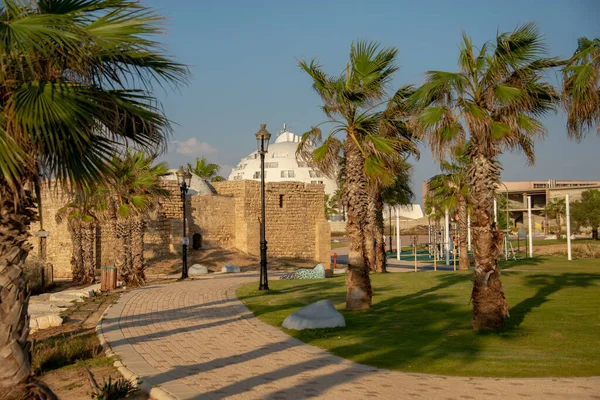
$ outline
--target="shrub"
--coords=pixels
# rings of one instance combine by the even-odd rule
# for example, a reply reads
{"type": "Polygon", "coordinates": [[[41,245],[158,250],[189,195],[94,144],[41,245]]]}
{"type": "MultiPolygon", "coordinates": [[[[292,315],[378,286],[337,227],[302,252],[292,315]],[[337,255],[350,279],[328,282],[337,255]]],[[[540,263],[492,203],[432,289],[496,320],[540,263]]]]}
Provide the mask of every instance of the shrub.
{"type": "Polygon", "coordinates": [[[102,387],[101,385],[92,396],[92,398],[100,400],[118,400],[126,398],[130,395],[138,391],[138,389],[129,381],[123,378],[118,379],[113,384],[111,376],[108,380],[108,382],[103,381],[102,387]]]}

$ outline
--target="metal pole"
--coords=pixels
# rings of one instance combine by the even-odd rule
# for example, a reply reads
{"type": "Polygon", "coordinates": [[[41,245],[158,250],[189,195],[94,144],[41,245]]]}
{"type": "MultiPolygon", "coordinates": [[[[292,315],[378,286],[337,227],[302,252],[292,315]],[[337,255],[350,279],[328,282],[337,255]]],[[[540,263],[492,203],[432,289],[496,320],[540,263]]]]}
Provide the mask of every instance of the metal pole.
{"type": "Polygon", "coordinates": [[[445,236],[446,248],[445,246],[446,251],[445,256],[446,254],[446,265],[450,265],[450,242],[449,221],[449,212],[448,207],[446,207],[445,212],[445,236]]]}
{"type": "Polygon", "coordinates": [[[397,260],[400,260],[401,247],[400,228],[400,218],[399,211],[398,207],[395,208],[396,218],[396,234],[397,254],[397,260]]]}
{"type": "Polygon", "coordinates": [[[267,272],[267,243],[265,235],[265,214],[266,216],[265,207],[265,168],[264,161],[265,157],[264,144],[264,140],[261,144],[260,159],[261,157],[261,214],[260,237],[260,277],[259,290],[269,290],[267,272]]]}
{"type": "Polygon", "coordinates": [[[186,202],[187,184],[184,180],[180,188],[181,190],[181,197],[183,204],[183,227],[182,250],[182,274],[181,279],[185,279],[188,278],[187,255],[187,248],[188,246],[186,242],[186,202]]]}
{"type": "Polygon", "coordinates": [[[529,239],[529,254],[530,258],[533,258],[533,238],[532,219],[532,215],[531,196],[527,196],[528,210],[528,225],[529,233],[528,232],[529,239]]]}
{"type": "Polygon", "coordinates": [[[471,251],[471,224],[470,213],[467,213],[467,220],[468,228],[467,233],[468,251],[471,251]]]}
{"type": "Polygon", "coordinates": [[[392,221],[391,210],[391,206],[388,205],[388,212],[389,232],[389,245],[390,253],[392,252],[393,246],[393,242],[392,235],[393,237],[392,221]]]}
{"type": "Polygon", "coordinates": [[[497,208],[497,201],[495,197],[494,197],[493,201],[494,215],[494,221],[496,225],[496,228],[498,228],[497,208]]]}
{"type": "Polygon", "coordinates": [[[570,198],[568,194],[567,194],[565,199],[566,201],[566,220],[567,238],[568,256],[568,260],[571,261],[572,259],[572,255],[571,236],[570,215],[570,198]]]}

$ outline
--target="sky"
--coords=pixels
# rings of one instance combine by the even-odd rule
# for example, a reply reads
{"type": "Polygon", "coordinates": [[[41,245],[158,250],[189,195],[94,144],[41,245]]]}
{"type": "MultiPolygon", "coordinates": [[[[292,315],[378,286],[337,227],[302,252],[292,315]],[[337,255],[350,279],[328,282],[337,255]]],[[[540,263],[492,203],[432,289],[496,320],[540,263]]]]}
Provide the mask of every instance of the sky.
{"type": "MultiPolygon", "coordinates": [[[[189,85],[173,91],[157,89],[156,93],[175,128],[164,158],[172,169],[202,156],[222,166],[221,175],[226,177],[241,158],[256,150],[255,134],[262,122],[273,135],[286,123],[290,131],[301,134],[325,120],[317,94],[312,90],[310,78],[298,66],[298,60],[316,58],[329,74],[341,74],[349,55],[350,44],[357,39],[380,42],[382,46],[395,46],[398,50],[398,71],[390,88],[390,92],[405,84],[421,84],[427,70],[457,71],[457,54],[462,30],[471,36],[476,47],[495,38],[497,32],[507,32],[526,22],[535,21],[546,39],[549,55],[568,58],[574,52],[578,36],[600,37],[600,2],[595,0],[503,1],[422,0],[418,1],[292,0],[269,1],[141,0],[167,17],[165,37],[161,37],[169,54],[188,66],[192,75],[189,85]]],[[[548,135],[536,145],[536,164],[528,167],[523,154],[514,153],[502,155],[502,180],[600,179],[600,137],[592,133],[580,143],[567,139],[564,114],[560,112],[544,120],[548,135]]],[[[422,145],[420,160],[413,159],[412,180],[417,202],[421,200],[421,182],[440,172],[428,148],[422,145]]],[[[557,81],[553,72],[549,79],[557,81]]]]}

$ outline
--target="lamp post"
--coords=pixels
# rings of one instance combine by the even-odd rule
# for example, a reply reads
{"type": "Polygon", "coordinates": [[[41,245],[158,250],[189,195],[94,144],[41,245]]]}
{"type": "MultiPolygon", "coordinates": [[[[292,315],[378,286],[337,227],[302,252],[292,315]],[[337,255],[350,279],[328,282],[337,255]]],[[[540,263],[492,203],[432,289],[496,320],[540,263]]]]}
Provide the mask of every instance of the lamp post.
{"type": "Polygon", "coordinates": [[[189,239],[186,235],[186,195],[188,191],[191,181],[192,175],[188,170],[184,170],[182,166],[180,166],[176,173],[177,179],[180,189],[181,194],[181,198],[183,205],[183,227],[182,250],[182,272],[181,279],[185,279],[188,278],[187,257],[187,248],[189,243],[189,239]]]}
{"type": "Polygon", "coordinates": [[[260,175],[261,179],[260,191],[261,195],[261,210],[260,233],[260,275],[259,290],[269,290],[267,272],[267,242],[265,236],[265,168],[264,164],[265,154],[267,154],[269,142],[271,135],[266,129],[266,124],[261,124],[261,129],[255,134],[257,141],[259,155],[260,153],[261,167],[261,171],[260,175]]]}

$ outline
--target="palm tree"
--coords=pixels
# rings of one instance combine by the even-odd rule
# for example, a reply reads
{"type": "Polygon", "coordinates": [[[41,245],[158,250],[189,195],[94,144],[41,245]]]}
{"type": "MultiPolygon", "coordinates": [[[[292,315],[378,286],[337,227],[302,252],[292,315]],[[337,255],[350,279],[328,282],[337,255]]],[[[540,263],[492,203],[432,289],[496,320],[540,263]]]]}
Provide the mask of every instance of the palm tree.
{"type": "Polygon", "coordinates": [[[402,166],[397,169],[397,176],[393,184],[382,189],[377,199],[376,216],[375,223],[376,225],[375,234],[376,241],[375,268],[371,270],[378,272],[387,272],[387,261],[385,251],[385,228],[383,214],[383,204],[390,206],[397,206],[411,204],[414,194],[410,185],[410,171],[411,167],[408,163],[404,162],[402,166]]]}
{"type": "Polygon", "coordinates": [[[30,248],[26,243],[29,225],[34,218],[30,193],[24,189],[41,174],[44,179],[54,178],[59,185],[68,184],[69,188],[92,186],[106,174],[111,156],[125,145],[150,148],[157,152],[165,147],[170,125],[153,94],[152,86],[156,84],[179,85],[187,80],[187,69],[163,54],[163,47],[154,38],[162,32],[162,18],[152,10],[137,2],[123,0],[35,1],[4,0],[0,5],[0,17],[3,27],[0,31],[0,204],[0,302],[2,309],[0,320],[0,388],[22,387],[30,372],[27,307],[28,297],[22,267],[30,248]]]}
{"type": "Polygon", "coordinates": [[[385,169],[384,156],[401,151],[402,141],[378,135],[383,112],[377,108],[387,103],[386,90],[397,67],[393,65],[398,51],[394,48],[379,48],[378,44],[359,41],[351,46],[349,62],[340,76],[328,76],[314,58],[309,62],[301,59],[299,65],[312,79],[314,88],[323,101],[323,111],[332,127],[328,135],[324,138],[318,125],[303,135],[298,150],[305,159],[312,160],[323,173],[334,177],[342,152],[344,161],[344,187],[343,202],[347,211],[346,229],[349,241],[346,308],[352,310],[370,308],[372,298],[372,290],[369,275],[367,250],[373,248],[373,243],[366,234],[370,219],[368,177],[393,182],[394,176],[385,169]],[[308,144],[320,144],[316,149],[308,151],[308,144]],[[341,140],[334,136],[341,133],[346,136],[341,140]]]}
{"type": "Polygon", "coordinates": [[[534,141],[545,133],[545,129],[539,119],[554,109],[558,97],[553,87],[543,79],[545,72],[559,64],[558,60],[546,57],[545,46],[535,24],[529,22],[508,33],[498,34],[495,42],[487,42],[479,50],[475,49],[470,38],[463,34],[463,41],[458,58],[460,70],[455,72],[430,71],[426,73],[426,82],[416,91],[411,103],[416,107],[415,126],[428,137],[431,149],[438,158],[442,159],[452,143],[470,141],[472,146],[469,152],[470,164],[467,171],[469,186],[469,195],[473,208],[473,220],[472,225],[475,263],[474,282],[472,295],[474,330],[503,328],[508,312],[508,305],[504,295],[497,262],[501,245],[501,235],[493,224],[492,204],[499,177],[498,157],[503,151],[522,150],[530,163],[534,162],[534,141]]]}
{"type": "Polygon", "coordinates": [[[145,219],[150,212],[156,209],[159,199],[169,196],[169,192],[160,185],[160,177],[168,174],[168,168],[165,162],[154,164],[157,155],[148,156],[143,151],[135,152],[127,151],[123,157],[115,156],[112,163],[112,169],[109,193],[114,205],[106,208],[114,213],[109,217],[113,220],[116,236],[119,240],[117,262],[119,273],[125,284],[138,286],[145,284],[145,261],[143,255],[143,249],[145,226],[145,219]]]}
{"type": "Polygon", "coordinates": [[[569,136],[580,141],[596,124],[597,132],[600,136],[600,38],[590,39],[583,37],[578,40],[578,46],[576,52],[567,62],[562,71],[563,75],[563,90],[562,95],[563,105],[568,114],[567,127],[569,136]]]}
{"type": "Polygon", "coordinates": [[[548,218],[555,219],[557,230],[556,230],[558,237],[560,237],[561,231],[561,217],[564,217],[566,213],[566,203],[564,198],[554,198],[546,204],[545,208],[544,208],[543,212],[548,218]]]}
{"type": "Polygon", "coordinates": [[[432,195],[437,198],[438,210],[447,209],[456,211],[458,215],[458,244],[460,256],[459,265],[459,270],[468,270],[470,265],[468,254],[467,242],[468,228],[467,217],[469,205],[468,200],[469,185],[467,177],[468,162],[469,162],[466,152],[467,146],[458,146],[453,150],[452,161],[441,160],[440,167],[444,173],[436,175],[427,182],[432,195]]]}
{"type": "Polygon", "coordinates": [[[196,158],[195,165],[188,163],[188,168],[191,172],[195,174],[201,178],[208,181],[212,181],[216,182],[225,180],[224,178],[218,175],[217,175],[221,168],[218,164],[208,163],[205,157],[199,157],[201,158],[196,158]]]}
{"type": "Polygon", "coordinates": [[[95,279],[95,258],[94,260],[95,231],[97,218],[96,211],[97,200],[98,193],[94,190],[77,188],[69,202],[58,210],[55,217],[58,224],[67,218],[68,229],[71,235],[72,245],[71,269],[73,282],[79,284],[85,284],[94,283],[95,279]]]}

